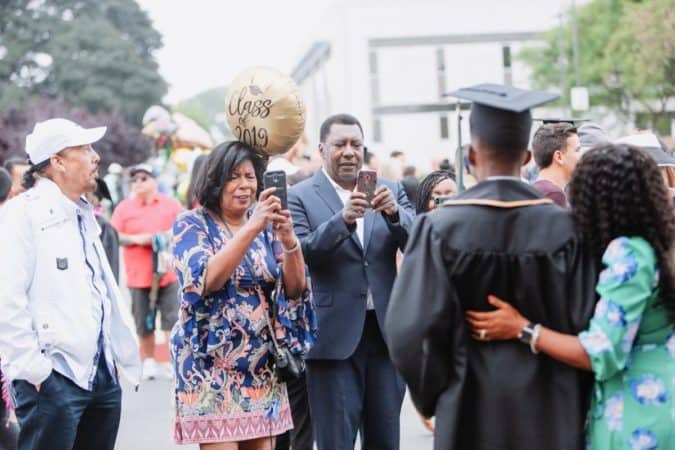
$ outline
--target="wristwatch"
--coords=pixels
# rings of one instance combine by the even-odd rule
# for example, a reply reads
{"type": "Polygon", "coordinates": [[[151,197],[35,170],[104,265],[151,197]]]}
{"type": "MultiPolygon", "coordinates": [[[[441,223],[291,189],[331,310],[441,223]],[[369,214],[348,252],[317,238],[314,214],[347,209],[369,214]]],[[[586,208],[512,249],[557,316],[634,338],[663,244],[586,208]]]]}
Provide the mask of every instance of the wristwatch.
{"type": "Polygon", "coordinates": [[[528,345],[530,344],[534,336],[535,323],[530,322],[522,329],[518,336],[518,339],[522,342],[528,345]]]}
{"type": "Polygon", "coordinates": [[[532,353],[537,354],[538,352],[536,346],[541,330],[541,325],[530,322],[522,329],[518,336],[519,340],[529,346],[532,353]]]}

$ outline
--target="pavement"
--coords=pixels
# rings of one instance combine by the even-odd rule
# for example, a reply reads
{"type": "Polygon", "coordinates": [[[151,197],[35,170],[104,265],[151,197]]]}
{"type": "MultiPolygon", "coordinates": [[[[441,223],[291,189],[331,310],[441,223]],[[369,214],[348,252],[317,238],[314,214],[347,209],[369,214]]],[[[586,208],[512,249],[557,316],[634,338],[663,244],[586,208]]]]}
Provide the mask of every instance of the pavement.
{"type": "MultiPolygon", "coordinates": [[[[197,445],[175,445],[172,440],[173,398],[173,382],[165,379],[157,379],[150,381],[143,382],[138,391],[134,392],[134,388],[126,383],[123,387],[123,406],[121,423],[115,450],[199,450],[197,445]]],[[[432,435],[423,426],[407,394],[401,413],[401,450],[423,450],[432,449],[432,435]]],[[[360,449],[358,442],[355,449],[360,449]]]]}
{"type": "MultiPolygon", "coordinates": [[[[176,445],[173,441],[172,421],[174,416],[173,395],[173,381],[166,379],[157,379],[143,382],[137,391],[123,380],[123,400],[121,422],[115,450],[198,450],[198,445],[176,445]]],[[[401,450],[429,450],[433,448],[432,434],[423,425],[407,394],[406,393],[400,417],[401,431],[401,450]]],[[[169,363],[169,355],[165,335],[161,332],[157,332],[155,358],[160,363],[169,363]]],[[[126,287],[124,268],[120,267],[121,278],[119,283],[126,306],[130,308],[130,295],[126,287]]],[[[360,449],[358,439],[355,448],[360,449]]],[[[120,258],[122,265],[124,258],[120,258]]]]}

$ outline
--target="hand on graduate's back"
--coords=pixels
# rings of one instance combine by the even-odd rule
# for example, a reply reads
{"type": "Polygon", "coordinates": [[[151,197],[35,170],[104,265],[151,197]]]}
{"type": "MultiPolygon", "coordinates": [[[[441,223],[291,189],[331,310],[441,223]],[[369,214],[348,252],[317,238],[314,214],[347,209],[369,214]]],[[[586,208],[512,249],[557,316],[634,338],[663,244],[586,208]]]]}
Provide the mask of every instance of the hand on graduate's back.
{"type": "Polygon", "coordinates": [[[513,306],[493,295],[488,295],[488,302],[492,305],[496,307],[496,310],[487,312],[472,311],[472,310],[467,311],[465,318],[471,329],[472,337],[477,340],[484,341],[516,339],[528,322],[513,306]]]}

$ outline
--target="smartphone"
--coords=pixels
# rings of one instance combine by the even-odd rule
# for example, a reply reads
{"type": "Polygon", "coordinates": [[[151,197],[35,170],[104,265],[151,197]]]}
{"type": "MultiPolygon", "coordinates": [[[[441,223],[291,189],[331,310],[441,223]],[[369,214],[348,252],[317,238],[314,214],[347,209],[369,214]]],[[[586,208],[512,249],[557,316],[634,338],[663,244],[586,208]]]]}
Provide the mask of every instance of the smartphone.
{"type": "Polygon", "coordinates": [[[455,196],[453,195],[440,195],[435,198],[435,207],[441,206],[444,202],[453,198],[455,196]]]}
{"type": "Polygon", "coordinates": [[[371,207],[371,201],[373,200],[375,191],[377,183],[377,175],[376,171],[372,170],[367,170],[363,169],[358,172],[357,179],[357,191],[361,192],[366,194],[366,200],[368,203],[368,207],[371,207]]]}
{"type": "Polygon", "coordinates": [[[264,173],[263,180],[264,189],[275,187],[276,189],[273,194],[281,200],[281,205],[284,210],[288,209],[287,194],[287,188],[286,173],[283,171],[269,171],[264,173]]]}

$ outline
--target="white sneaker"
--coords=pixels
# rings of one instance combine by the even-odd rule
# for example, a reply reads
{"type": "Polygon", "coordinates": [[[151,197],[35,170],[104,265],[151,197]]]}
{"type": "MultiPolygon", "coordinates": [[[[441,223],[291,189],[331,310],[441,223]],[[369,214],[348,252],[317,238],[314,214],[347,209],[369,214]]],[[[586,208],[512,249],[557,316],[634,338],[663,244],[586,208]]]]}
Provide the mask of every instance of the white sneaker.
{"type": "Polygon", "coordinates": [[[157,363],[154,358],[148,358],[143,361],[142,372],[142,380],[153,380],[157,378],[158,374],[158,367],[157,363]]]}
{"type": "Polygon", "coordinates": [[[164,377],[169,380],[173,380],[174,376],[174,368],[172,363],[168,362],[167,363],[163,363],[159,364],[159,371],[163,377],[164,377]]]}

